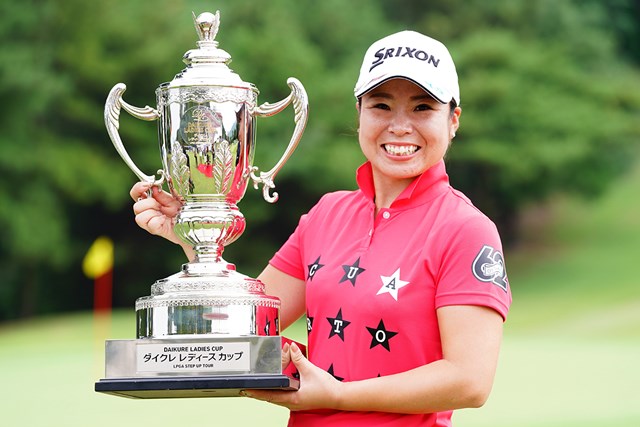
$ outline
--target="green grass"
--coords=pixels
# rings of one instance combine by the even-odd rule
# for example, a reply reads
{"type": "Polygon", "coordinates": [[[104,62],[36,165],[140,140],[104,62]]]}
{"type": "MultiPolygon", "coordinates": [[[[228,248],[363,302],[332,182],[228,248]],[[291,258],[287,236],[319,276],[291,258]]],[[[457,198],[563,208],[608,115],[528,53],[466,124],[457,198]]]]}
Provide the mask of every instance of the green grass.
{"type": "Polygon", "coordinates": [[[0,424],[8,426],[36,427],[61,426],[123,427],[141,425],[169,426],[202,423],[209,425],[228,425],[232,420],[239,425],[286,426],[287,410],[246,398],[146,400],[135,400],[94,393],[94,382],[103,376],[104,364],[104,340],[108,338],[133,339],[135,322],[132,312],[118,312],[113,315],[113,325],[106,324],[88,314],[82,314],[45,318],[13,324],[5,324],[0,330],[0,379],[1,383],[0,424]]]}
{"type": "MultiPolygon", "coordinates": [[[[604,197],[590,203],[559,199],[531,216],[524,226],[528,237],[526,245],[506,255],[515,300],[507,323],[499,368],[491,399],[482,409],[458,411],[454,417],[456,427],[553,427],[640,426],[640,280],[637,267],[640,263],[640,167],[604,197]]],[[[2,425],[27,427],[34,426],[116,426],[188,424],[286,426],[287,410],[244,398],[153,400],[133,400],[93,393],[93,383],[102,376],[104,340],[108,338],[133,338],[134,320],[132,311],[114,313],[110,322],[99,321],[88,314],[75,314],[0,325],[0,419],[2,425]]],[[[288,335],[300,339],[304,333],[304,325],[300,323],[288,335]]]]}
{"type": "Polygon", "coordinates": [[[637,271],[640,264],[640,166],[603,198],[594,201],[556,200],[544,209],[540,209],[524,223],[528,245],[506,256],[514,300],[505,331],[505,337],[499,369],[491,398],[481,410],[460,410],[455,418],[458,426],[579,427],[612,426],[640,426],[640,276],[637,271]]]}

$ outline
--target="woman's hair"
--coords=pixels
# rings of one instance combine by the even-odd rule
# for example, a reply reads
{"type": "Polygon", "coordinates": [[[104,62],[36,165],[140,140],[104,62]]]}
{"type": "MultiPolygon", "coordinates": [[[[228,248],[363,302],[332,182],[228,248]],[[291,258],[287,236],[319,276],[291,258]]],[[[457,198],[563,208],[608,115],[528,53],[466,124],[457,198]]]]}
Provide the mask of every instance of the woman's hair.
{"type": "Polygon", "coordinates": [[[449,103],[450,111],[449,110],[450,118],[450,119],[453,118],[455,109],[457,106],[456,101],[452,99],[449,103]]]}

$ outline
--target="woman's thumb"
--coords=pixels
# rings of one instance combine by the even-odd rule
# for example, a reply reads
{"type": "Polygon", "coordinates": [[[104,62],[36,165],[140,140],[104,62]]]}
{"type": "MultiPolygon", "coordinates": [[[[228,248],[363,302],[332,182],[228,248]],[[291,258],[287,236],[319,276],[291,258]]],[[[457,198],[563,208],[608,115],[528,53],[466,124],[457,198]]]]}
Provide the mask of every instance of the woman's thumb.
{"type": "Polygon", "coordinates": [[[304,366],[307,361],[307,360],[302,352],[296,343],[291,343],[290,348],[291,360],[298,369],[299,371],[302,366],[304,366]]]}

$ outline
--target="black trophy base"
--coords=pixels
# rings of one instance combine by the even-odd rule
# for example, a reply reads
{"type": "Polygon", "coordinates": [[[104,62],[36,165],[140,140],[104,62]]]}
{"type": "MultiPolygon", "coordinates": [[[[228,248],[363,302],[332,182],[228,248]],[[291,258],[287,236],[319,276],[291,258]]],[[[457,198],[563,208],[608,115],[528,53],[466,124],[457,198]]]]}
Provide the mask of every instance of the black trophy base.
{"type": "Polygon", "coordinates": [[[95,391],[124,397],[142,399],[169,398],[225,397],[233,397],[238,396],[241,390],[250,389],[270,389],[296,391],[299,387],[299,380],[283,375],[266,374],[264,375],[199,376],[126,378],[102,379],[95,383],[95,391]]]}

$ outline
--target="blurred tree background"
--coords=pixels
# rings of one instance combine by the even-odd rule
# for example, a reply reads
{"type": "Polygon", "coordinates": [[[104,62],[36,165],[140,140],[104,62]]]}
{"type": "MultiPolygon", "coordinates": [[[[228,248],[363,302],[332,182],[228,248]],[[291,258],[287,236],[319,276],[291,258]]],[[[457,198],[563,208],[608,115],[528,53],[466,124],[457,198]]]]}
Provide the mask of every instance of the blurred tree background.
{"type": "MultiPolygon", "coordinates": [[[[318,1],[272,0],[265,2],[171,0],[141,1],[26,0],[0,3],[0,302],[0,320],[58,311],[91,309],[93,283],[82,275],[81,260],[96,236],[110,235],[116,246],[114,300],[115,306],[132,307],[136,297],[148,295],[151,282],[175,272],[184,261],[180,249],[136,228],[128,192],[135,179],[111,145],[103,123],[104,102],[111,87],[121,81],[127,85],[126,101],[136,106],[153,105],[155,88],[183,69],[182,54],[196,45],[191,12],[221,10],[221,25],[217,40],[233,59],[231,68],[261,90],[259,102],[273,102],[288,96],[287,78],[294,75],[304,83],[310,98],[310,119],[299,147],[275,181],[281,200],[273,206],[264,202],[259,193],[249,190],[239,207],[247,218],[247,232],[224,253],[244,273],[255,276],[294,228],[300,215],[310,208],[325,191],[355,188],[354,170],[362,161],[355,132],[357,125],[352,91],[365,49],[373,41],[392,32],[410,28],[440,39],[448,46],[458,67],[463,107],[462,125],[447,160],[452,182],[497,223],[507,244],[518,243],[517,218],[530,207],[562,191],[593,197],[602,193],[637,159],[640,134],[640,43],[640,0],[522,0],[500,1],[472,0],[318,1]]],[[[120,133],[129,153],[144,172],[155,172],[160,166],[156,126],[122,115],[120,133]]],[[[264,171],[279,160],[293,127],[291,108],[275,117],[258,120],[256,164],[264,171]]]]}

